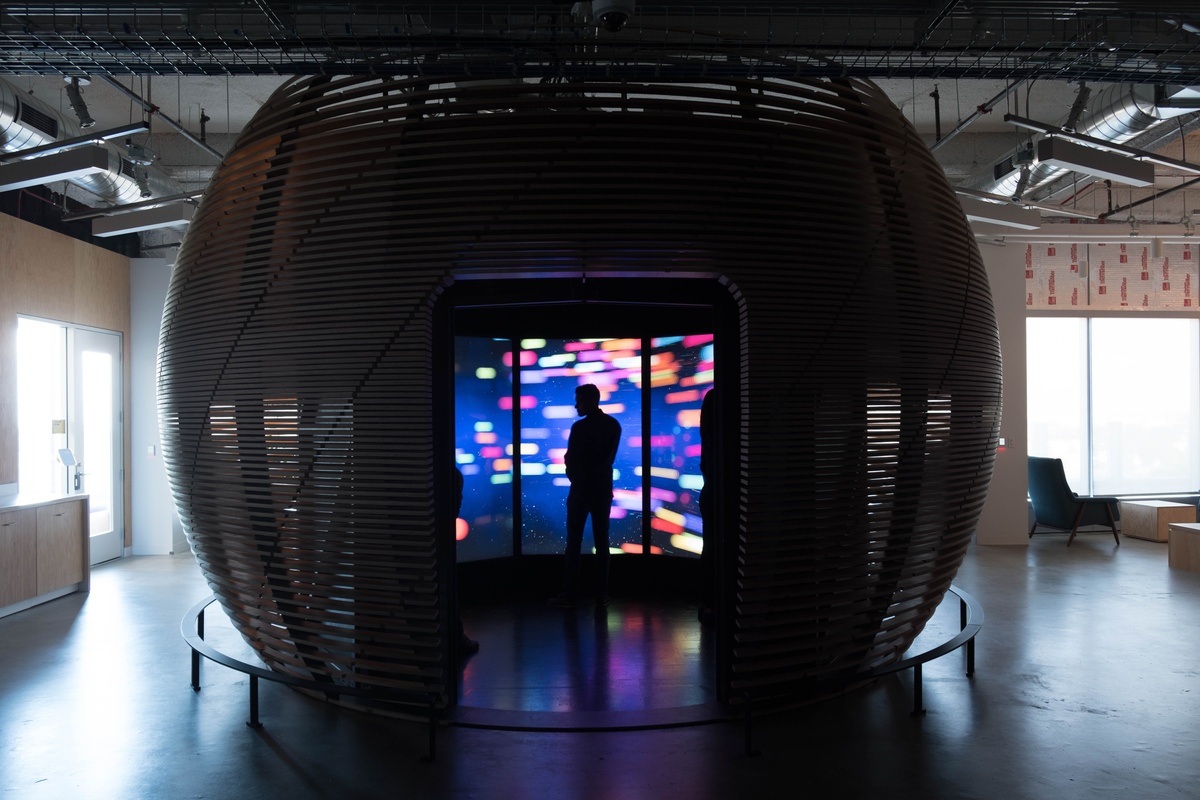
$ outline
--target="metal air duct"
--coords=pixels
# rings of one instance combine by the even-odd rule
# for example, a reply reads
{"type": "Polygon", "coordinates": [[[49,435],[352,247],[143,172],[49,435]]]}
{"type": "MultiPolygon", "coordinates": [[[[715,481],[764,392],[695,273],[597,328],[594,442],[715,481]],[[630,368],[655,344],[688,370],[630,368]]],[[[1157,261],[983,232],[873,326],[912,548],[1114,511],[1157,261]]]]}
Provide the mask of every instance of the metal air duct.
{"type": "MultiPolygon", "coordinates": [[[[79,124],[38,99],[30,96],[8,82],[0,80],[0,151],[11,153],[85,135],[79,124]]],[[[98,144],[109,152],[109,165],[106,171],[83,177],[70,179],[70,183],[112,204],[126,204],[146,200],[137,179],[136,170],[144,170],[151,197],[164,197],[178,194],[183,191],[180,185],[164,173],[152,167],[138,167],[116,146],[107,141],[98,144]]]]}
{"type": "MultiPolygon", "coordinates": [[[[1125,143],[1164,121],[1189,112],[1189,109],[1164,106],[1155,103],[1154,86],[1124,83],[1110,86],[1094,95],[1092,101],[1074,124],[1074,130],[1078,133],[1115,143],[1125,143]]],[[[1016,195],[1021,178],[1020,173],[1022,150],[1014,151],[998,161],[986,172],[973,177],[966,185],[987,193],[1008,197],[1016,195]]],[[[1021,194],[1027,196],[1034,190],[1064,175],[1071,170],[1044,164],[1032,164],[1029,178],[1021,194]]],[[[1177,86],[1167,88],[1165,96],[1169,98],[1179,93],[1188,91],[1187,87],[1177,86]]],[[[1059,124],[1064,125],[1070,121],[1068,115],[1059,124]]]]}

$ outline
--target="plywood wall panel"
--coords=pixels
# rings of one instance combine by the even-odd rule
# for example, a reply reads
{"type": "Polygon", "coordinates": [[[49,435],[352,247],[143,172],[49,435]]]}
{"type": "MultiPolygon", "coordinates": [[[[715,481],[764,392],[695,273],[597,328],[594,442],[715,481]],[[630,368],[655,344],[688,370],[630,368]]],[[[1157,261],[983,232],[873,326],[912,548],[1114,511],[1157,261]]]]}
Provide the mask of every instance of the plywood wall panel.
{"type": "MultiPolygon", "coordinates": [[[[124,416],[130,418],[130,266],[126,257],[0,213],[0,333],[0,484],[18,483],[18,447],[16,373],[16,327],[18,315],[27,315],[123,333],[124,353],[124,416]]],[[[130,475],[130,426],[125,426],[125,474],[130,475]]],[[[131,488],[125,481],[125,508],[131,504],[131,488]]],[[[132,532],[127,513],[126,546],[131,543],[132,532]]]]}

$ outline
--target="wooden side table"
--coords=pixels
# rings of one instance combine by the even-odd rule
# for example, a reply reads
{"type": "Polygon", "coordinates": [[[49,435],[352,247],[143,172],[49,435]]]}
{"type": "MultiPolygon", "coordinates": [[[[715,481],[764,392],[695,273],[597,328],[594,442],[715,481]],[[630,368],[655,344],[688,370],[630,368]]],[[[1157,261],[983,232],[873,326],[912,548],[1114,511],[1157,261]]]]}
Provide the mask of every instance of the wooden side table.
{"type": "Polygon", "coordinates": [[[1182,569],[1195,572],[1200,572],[1200,524],[1194,523],[1171,523],[1169,527],[1168,558],[1169,567],[1182,569]]]}
{"type": "Polygon", "coordinates": [[[1196,523],[1196,506],[1165,501],[1145,500],[1143,501],[1123,501],[1119,502],[1122,532],[1125,536],[1163,543],[1168,542],[1169,534],[1169,524],[1174,523],[1196,523]]]}

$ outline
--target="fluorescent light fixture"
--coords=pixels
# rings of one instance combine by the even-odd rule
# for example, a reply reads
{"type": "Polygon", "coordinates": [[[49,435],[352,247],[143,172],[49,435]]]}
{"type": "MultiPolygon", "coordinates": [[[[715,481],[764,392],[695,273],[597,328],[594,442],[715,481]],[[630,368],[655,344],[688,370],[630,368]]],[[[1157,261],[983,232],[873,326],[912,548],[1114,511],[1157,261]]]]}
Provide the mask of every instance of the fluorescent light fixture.
{"type": "Polygon", "coordinates": [[[1145,162],[1160,165],[1191,174],[1200,174],[1200,165],[1166,157],[1147,151],[1073,132],[1065,131],[1058,127],[1039,122],[1015,115],[1006,114],[1004,120],[1018,127],[1041,132],[1054,137],[1084,144],[1104,151],[1121,154],[1145,162]]]}
{"type": "Polygon", "coordinates": [[[1139,187],[1150,186],[1154,181],[1154,164],[1135,160],[1128,157],[1081,145],[1056,137],[1048,137],[1040,140],[1037,145],[1037,156],[1038,162],[1096,176],[1139,187]]]}
{"type": "Polygon", "coordinates": [[[83,177],[109,170],[110,152],[102,146],[92,145],[33,159],[0,165],[0,191],[9,191],[59,181],[83,177]]]}
{"type": "Polygon", "coordinates": [[[178,202],[151,208],[92,219],[92,235],[99,237],[106,237],[160,228],[187,224],[192,218],[196,207],[192,203],[178,202]]]}
{"type": "Polygon", "coordinates": [[[1043,204],[1025,199],[1014,201],[1004,196],[962,187],[955,187],[955,193],[961,197],[971,197],[997,204],[1014,204],[1018,207],[1041,210],[1053,216],[1095,220],[1099,220],[1099,214],[1086,212],[1058,205],[1043,204]]]}
{"type": "Polygon", "coordinates": [[[986,223],[1025,230],[1032,230],[1041,227],[1041,216],[1038,211],[1009,203],[995,203],[963,196],[959,196],[959,201],[968,220],[974,222],[986,223]]]}
{"type": "Polygon", "coordinates": [[[147,132],[150,128],[149,124],[144,121],[140,121],[100,131],[91,131],[84,136],[55,141],[49,144],[13,152],[0,153],[0,162],[16,161],[39,157],[80,147],[99,143],[100,141],[147,132]]]}
{"type": "Polygon", "coordinates": [[[988,226],[972,227],[976,237],[986,236],[1002,238],[1009,243],[1022,243],[1041,242],[1062,244],[1069,243],[1138,243],[1152,246],[1148,238],[1158,238],[1165,245],[1195,244],[1196,240],[1190,238],[1186,226],[1179,224],[1154,224],[1152,231],[1143,226],[1141,236],[1131,233],[1130,226],[1122,223],[1090,224],[1047,222],[1040,229],[1027,231],[988,226]]]}

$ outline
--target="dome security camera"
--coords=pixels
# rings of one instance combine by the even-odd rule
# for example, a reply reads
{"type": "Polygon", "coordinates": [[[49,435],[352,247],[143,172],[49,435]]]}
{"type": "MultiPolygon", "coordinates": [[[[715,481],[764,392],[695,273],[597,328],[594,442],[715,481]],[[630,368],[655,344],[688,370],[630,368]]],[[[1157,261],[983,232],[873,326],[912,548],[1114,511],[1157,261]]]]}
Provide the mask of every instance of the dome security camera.
{"type": "Polygon", "coordinates": [[[592,17],[595,23],[608,32],[617,32],[623,29],[634,12],[635,0],[592,0],[592,17]]]}

